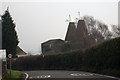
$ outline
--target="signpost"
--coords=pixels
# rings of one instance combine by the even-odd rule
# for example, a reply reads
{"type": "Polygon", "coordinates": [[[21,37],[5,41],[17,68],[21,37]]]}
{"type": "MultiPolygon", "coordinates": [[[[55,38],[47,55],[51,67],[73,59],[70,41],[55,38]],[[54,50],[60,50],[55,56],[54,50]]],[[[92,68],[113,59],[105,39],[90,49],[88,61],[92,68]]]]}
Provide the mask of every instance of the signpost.
{"type": "Polygon", "coordinates": [[[12,73],[11,72],[11,58],[14,56],[12,54],[8,54],[8,58],[10,59],[10,77],[12,73]]]}
{"type": "Polygon", "coordinates": [[[13,55],[12,54],[8,54],[8,58],[11,59],[13,55]]]}

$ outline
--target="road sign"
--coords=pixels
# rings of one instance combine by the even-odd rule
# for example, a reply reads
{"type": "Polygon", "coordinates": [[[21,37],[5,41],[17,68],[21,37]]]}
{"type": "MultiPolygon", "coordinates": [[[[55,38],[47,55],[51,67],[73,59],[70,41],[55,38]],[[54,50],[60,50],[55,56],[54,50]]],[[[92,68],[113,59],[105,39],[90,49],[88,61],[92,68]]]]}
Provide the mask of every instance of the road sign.
{"type": "Polygon", "coordinates": [[[14,56],[12,54],[8,54],[8,58],[10,59],[10,77],[12,75],[11,70],[11,58],[14,56]]]}
{"type": "Polygon", "coordinates": [[[12,58],[14,56],[12,54],[8,54],[8,58],[12,58]]]}

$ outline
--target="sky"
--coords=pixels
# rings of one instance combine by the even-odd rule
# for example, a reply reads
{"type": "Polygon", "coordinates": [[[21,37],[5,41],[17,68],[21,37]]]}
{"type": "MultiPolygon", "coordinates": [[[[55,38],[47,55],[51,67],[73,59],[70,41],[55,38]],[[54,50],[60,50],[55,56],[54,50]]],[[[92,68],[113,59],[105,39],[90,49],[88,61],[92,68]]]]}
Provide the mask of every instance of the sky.
{"type": "Polygon", "coordinates": [[[87,15],[95,17],[95,19],[97,19],[107,24],[113,24],[118,25],[118,0],[101,0],[97,1],[93,0],[91,2],[87,0],[83,1],[73,0],[70,1],[66,0],[57,1],[53,0],[47,1],[49,0],[40,0],[42,1],[35,0],[25,1],[21,0],[15,1],[11,1],[7,0],[9,1],[4,1],[0,2],[0,14],[3,14],[4,12],[7,8],[9,5],[9,11],[16,25],[16,29],[18,36],[20,42],[19,45],[25,52],[29,52],[35,54],[36,54],[40,53],[41,49],[41,43],[51,39],[65,39],[65,37],[67,30],[68,26],[68,22],[64,22],[69,18],[69,14],[71,15],[72,19],[72,21],[76,21],[74,19],[78,17],[78,12],[80,12],[81,17],[85,15],[87,15]]]}

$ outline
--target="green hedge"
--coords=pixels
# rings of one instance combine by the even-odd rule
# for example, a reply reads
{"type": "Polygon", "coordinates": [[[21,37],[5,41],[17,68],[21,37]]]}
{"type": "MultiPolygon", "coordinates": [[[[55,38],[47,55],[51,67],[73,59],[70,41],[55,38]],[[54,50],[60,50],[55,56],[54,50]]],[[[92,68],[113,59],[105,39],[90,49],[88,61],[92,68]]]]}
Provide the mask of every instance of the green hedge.
{"type": "Polygon", "coordinates": [[[106,41],[100,44],[87,49],[83,51],[84,50],[79,50],[65,53],[63,54],[49,55],[45,55],[44,59],[42,56],[30,56],[22,58],[19,58],[15,61],[14,59],[12,66],[12,68],[20,70],[41,70],[45,69],[52,70],[80,70],[93,72],[98,73],[106,74],[115,76],[120,77],[120,38],[115,38],[117,39],[111,39],[113,40],[106,41]]]}

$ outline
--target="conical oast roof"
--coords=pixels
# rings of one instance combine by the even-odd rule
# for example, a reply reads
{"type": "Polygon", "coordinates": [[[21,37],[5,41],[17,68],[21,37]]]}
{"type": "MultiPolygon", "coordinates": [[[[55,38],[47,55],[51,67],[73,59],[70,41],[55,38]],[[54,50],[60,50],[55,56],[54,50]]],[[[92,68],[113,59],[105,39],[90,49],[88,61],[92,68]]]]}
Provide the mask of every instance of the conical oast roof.
{"type": "Polygon", "coordinates": [[[67,34],[66,35],[65,39],[66,41],[70,41],[70,42],[74,41],[75,38],[74,38],[76,35],[76,30],[75,23],[74,22],[70,22],[68,26],[67,34]]]}
{"type": "Polygon", "coordinates": [[[88,34],[86,25],[84,20],[79,20],[77,25],[77,29],[75,26],[75,23],[74,22],[70,22],[69,24],[68,29],[65,40],[68,41],[72,42],[71,43],[72,50],[73,49],[80,49],[84,48],[89,47],[90,41],[88,34]]]}
{"type": "Polygon", "coordinates": [[[84,20],[79,20],[78,23],[76,31],[77,41],[76,40],[78,48],[84,48],[88,47],[90,42],[88,34],[86,25],[84,20]]]}

